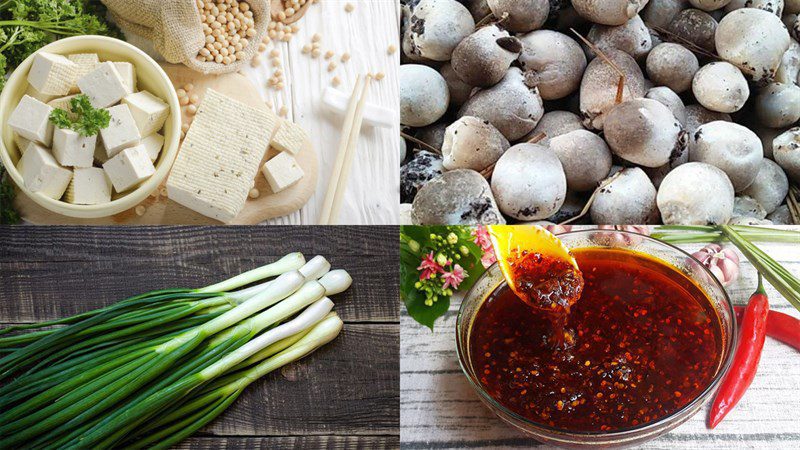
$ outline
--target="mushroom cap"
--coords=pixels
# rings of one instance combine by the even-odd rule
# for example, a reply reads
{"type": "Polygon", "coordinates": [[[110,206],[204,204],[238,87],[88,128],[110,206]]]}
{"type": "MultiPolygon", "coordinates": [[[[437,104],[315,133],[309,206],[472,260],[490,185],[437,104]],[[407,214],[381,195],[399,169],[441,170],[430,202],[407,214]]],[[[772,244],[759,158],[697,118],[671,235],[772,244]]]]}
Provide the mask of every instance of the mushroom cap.
{"type": "Polygon", "coordinates": [[[672,112],[676,119],[680,122],[682,126],[685,126],[687,117],[686,116],[686,108],[680,96],[668,87],[664,86],[650,88],[646,93],[645,98],[658,101],[667,107],[672,112]]]}
{"type": "Polygon", "coordinates": [[[562,165],[567,181],[568,190],[581,192],[595,189],[601,181],[607,177],[611,169],[612,163],[612,154],[605,141],[599,136],[587,130],[577,130],[552,138],[549,143],[549,147],[558,157],[562,165]]]}
{"type": "Polygon", "coordinates": [[[502,80],[514,60],[516,60],[522,50],[522,44],[516,37],[512,37],[507,31],[501,29],[496,25],[491,25],[479,29],[461,41],[453,52],[451,63],[454,71],[465,84],[478,87],[492,87],[502,80]]]}
{"type": "Polygon", "coordinates": [[[709,110],[702,106],[697,104],[686,106],[685,110],[686,112],[686,130],[689,135],[693,135],[699,126],[715,121],[724,121],[731,122],[733,118],[728,114],[709,110]]]}
{"type": "Polygon", "coordinates": [[[774,14],[757,8],[742,8],[727,14],[720,22],[715,33],[716,49],[720,57],[747,71],[754,81],[768,80],[773,77],[781,62],[781,58],[790,45],[790,38],[789,33],[782,21],[774,14]]]}
{"type": "Polygon", "coordinates": [[[800,118],[800,88],[796,84],[770,83],[756,96],[754,104],[756,115],[762,125],[772,128],[782,128],[790,126],[796,123],[800,118]]]}
{"type": "MultiPolygon", "coordinates": [[[[604,126],[605,114],[616,105],[616,100],[620,78],[620,74],[602,58],[596,58],[588,64],[582,79],[580,89],[580,109],[584,119],[584,125],[588,128],[602,130],[604,126]]],[[[619,50],[609,50],[606,55],[625,76],[625,84],[622,97],[622,101],[643,97],[646,91],[643,73],[634,59],[629,55],[619,50]]]]}
{"type": "Polygon", "coordinates": [[[579,88],[583,74],[587,65],[587,59],[580,45],[573,39],[565,34],[550,30],[538,30],[519,37],[523,44],[523,50],[518,59],[521,66],[525,71],[527,80],[538,87],[542,98],[546,100],[559,99],[571,94],[579,88]]]}
{"type": "Polygon", "coordinates": [[[561,163],[555,153],[545,146],[525,143],[514,146],[507,150],[497,163],[492,178],[491,187],[501,211],[505,214],[519,220],[528,221],[545,219],[558,211],[564,202],[567,190],[566,178],[561,163]]]}
{"type": "Polygon", "coordinates": [[[794,183],[800,183],[800,126],[789,130],[775,138],[773,148],[773,152],[776,163],[780,166],[794,183]]]}
{"type": "Polygon", "coordinates": [[[697,162],[690,162],[676,168],[666,176],[662,182],[657,194],[657,204],[664,224],[699,225],[711,224],[718,225],[727,223],[732,218],[734,202],[734,188],[727,176],[723,171],[709,164],[697,162]]]}
{"type": "Polygon", "coordinates": [[[450,95],[450,106],[460,107],[469,99],[475,87],[465,84],[452,68],[452,64],[448,62],[440,68],[440,73],[445,80],[448,86],[450,95]]]}
{"type": "Polygon", "coordinates": [[[580,16],[592,22],[601,24],[614,26],[623,24],[638,14],[645,6],[649,0],[572,0],[572,4],[575,10],[580,16]]]}
{"type": "Polygon", "coordinates": [[[647,167],[660,167],[669,162],[672,155],[681,152],[686,147],[687,139],[682,126],[669,109],[658,101],[644,98],[640,98],[621,103],[609,111],[606,118],[604,131],[606,140],[614,154],[630,162],[647,167]]]}
{"type": "Polygon", "coordinates": [[[449,126],[446,131],[442,150],[445,170],[470,169],[480,172],[492,166],[510,146],[508,141],[490,122],[471,116],[464,116],[449,126]]]}
{"type": "MultiPolygon", "coordinates": [[[[646,56],[652,50],[652,42],[649,29],[646,27],[640,16],[636,15],[622,25],[614,26],[610,26],[598,24],[593,24],[586,38],[591,42],[601,51],[605,52],[610,49],[615,49],[623,51],[636,59],[640,59],[646,56]]],[[[596,56],[591,49],[587,48],[587,52],[592,59],[596,56]]]]}
{"type": "Polygon", "coordinates": [[[467,8],[456,0],[421,0],[413,9],[406,27],[403,42],[404,53],[413,60],[425,59],[435,61],[448,61],[459,42],[473,32],[475,25],[475,21],[467,8]]]}
{"type": "Polygon", "coordinates": [[[692,52],[682,45],[673,43],[663,43],[654,47],[647,56],[646,63],[646,70],[649,77],[656,85],[668,87],[677,93],[682,93],[691,88],[693,78],[699,69],[699,63],[697,57],[692,52]]]}
{"type": "Polygon", "coordinates": [[[640,14],[645,23],[652,28],[666,28],[673,19],[683,10],[687,8],[687,0],[650,0],[640,14]]]}
{"type": "Polygon", "coordinates": [[[480,225],[505,224],[505,220],[498,209],[487,181],[477,172],[465,169],[460,169],[446,172],[428,183],[422,187],[414,200],[411,215],[414,225],[480,225]]]}
{"type": "Polygon", "coordinates": [[[690,160],[694,162],[703,162],[714,166],[726,173],[736,192],[740,192],[753,183],[758,173],[763,157],[763,150],[760,138],[755,133],[743,126],[735,123],[722,121],[716,121],[700,126],[690,139],[690,160]]]}
{"type": "Polygon", "coordinates": [[[730,113],[738,111],[744,106],[750,95],[750,91],[745,77],[737,67],[727,62],[712,62],[699,69],[695,75],[692,84],[692,90],[698,102],[708,109],[719,112],[730,113]]]}
{"type": "Polygon", "coordinates": [[[788,177],[780,166],[770,159],[763,158],[760,164],[759,171],[753,183],[741,193],[741,194],[751,197],[761,205],[767,214],[774,212],[784,201],[788,194],[789,186],[788,177]]]}
{"type": "Polygon", "coordinates": [[[426,151],[419,151],[413,155],[409,162],[401,167],[400,174],[400,198],[402,203],[411,203],[417,194],[419,189],[431,180],[441,175],[443,171],[442,159],[439,155],[426,151]]]}
{"type": "Polygon", "coordinates": [[[545,113],[539,121],[533,131],[522,139],[526,142],[544,133],[544,138],[537,143],[547,146],[552,138],[577,130],[585,130],[582,120],[578,115],[568,111],[553,110],[545,113]]]}
{"type": "Polygon", "coordinates": [[[657,220],[656,189],[644,171],[639,168],[627,168],[604,181],[596,193],[590,211],[593,223],[601,225],[628,225],[653,223],[657,220]]]}
{"type": "Polygon", "coordinates": [[[427,66],[415,64],[404,64],[399,67],[399,87],[401,124],[413,127],[420,127],[429,125],[442,118],[448,109],[450,96],[448,85],[443,77],[435,70],[427,66]]]}
{"type": "Polygon", "coordinates": [[[696,8],[700,9],[704,11],[713,11],[718,10],[724,7],[729,4],[731,0],[689,0],[690,3],[696,8]]]}
{"type": "Polygon", "coordinates": [[[667,27],[669,32],[708,51],[714,52],[715,48],[715,34],[718,24],[716,20],[708,13],[698,9],[687,9],[680,12],[667,27]]]}
{"type": "Polygon", "coordinates": [[[550,0],[487,0],[488,6],[496,18],[501,19],[507,14],[507,18],[502,23],[509,31],[517,33],[532,31],[542,27],[548,18],[550,11],[550,0]]]}

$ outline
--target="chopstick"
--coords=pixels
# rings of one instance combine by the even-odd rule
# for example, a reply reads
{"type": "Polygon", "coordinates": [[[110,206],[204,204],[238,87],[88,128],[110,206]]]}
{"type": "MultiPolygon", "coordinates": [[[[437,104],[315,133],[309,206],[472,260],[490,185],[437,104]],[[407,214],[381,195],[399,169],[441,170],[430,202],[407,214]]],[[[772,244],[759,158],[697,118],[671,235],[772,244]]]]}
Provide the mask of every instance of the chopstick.
{"type": "Polygon", "coordinates": [[[368,89],[371,76],[363,77],[359,75],[352,93],[342,131],[337,156],[320,217],[319,225],[330,225],[337,221],[347,184],[363,122],[363,115],[366,103],[368,89]]]}

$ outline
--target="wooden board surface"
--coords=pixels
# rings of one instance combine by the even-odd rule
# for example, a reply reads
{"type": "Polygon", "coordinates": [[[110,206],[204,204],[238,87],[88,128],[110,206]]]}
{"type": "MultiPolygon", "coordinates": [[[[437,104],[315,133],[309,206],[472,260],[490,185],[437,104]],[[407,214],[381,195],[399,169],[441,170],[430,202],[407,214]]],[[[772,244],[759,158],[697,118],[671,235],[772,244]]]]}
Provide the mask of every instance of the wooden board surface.
{"type": "MultiPolygon", "coordinates": [[[[487,448],[525,448],[539,445],[492,414],[480,401],[459,367],[455,347],[455,327],[460,301],[454,298],[446,315],[437,321],[434,333],[416,323],[404,311],[401,315],[401,440],[404,449],[487,448]]],[[[647,449],[739,449],[746,448],[769,449],[797,449],[800,444],[800,352],[769,338],[766,343],[757,375],[748,392],[732,413],[713,431],[705,429],[706,409],[673,431],[641,447],[647,449]]],[[[783,264],[790,272],[800,275],[800,241],[798,245],[776,244],[758,244],[761,248],[783,264]]],[[[741,278],[727,289],[736,305],[744,305],[756,284],[756,270],[742,257],[741,278]]],[[[800,314],[771,287],[767,286],[771,308],[800,318],[800,314]]],[[[693,250],[702,246],[681,246],[693,250]]]]}
{"type": "Polygon", "coordinates": [[[44,320],[98,307],[132,294],[170,286],[201,287],[265,263],[292,251],[301,251],[309,258],[317,253],[325,255],[334,267],[348,270],[355,280],[351,289],[332,298],[346,327],[335,341],[306,358],[254,383],[225,414],[180,448],[293,448],[304,443],[336,448],[359,444],[372,448],[397,448],[399,419],[399,349],[396,269],[398,262],[395,227],[112,227],[1,227],[0,238],[0,326],[44,320]]]}
{"type": "MultiPolygon", "coordinates": [[[[26,221],[37,224],[141,225],[193,225],[220,224],[216,220],[206,217],[168,199],[164,185],[140,204],[146,209],[142,215],[136,213],[134,208],[110,217],[95,219],[79,219],[58,215],[43,208],[34,202],[20,191],[14,204],[26,221]]],[[[296,184],[277,194],[273,194],[267,181],[259,169],[255,181],[255,188],[259,190],[260,195],[257,199],[248,198],[244,209],[231,224],[257,224],[264,221],[296,212],[306,204],[316,188],[318,168],[317,156],[310,141],[306,141],[305,145],[295,157],[304,174],[303,178],[296,184]]],[[[219,75],[202,75],[181,65],[161,64],[177,89],[189,84],[195,86],[191,94],[197,94],[202,99],[207,89],[212,89],[250,106],[263,109],[267,109],[257,88],[249,79],[238,73],[219,75]]],[[[265,155],[260,166],[269,159],[275,156],[278,152],[270,148],[265,155]]],[[[184,111],[183,122],[187,123],[190,118],[184,111]]]]}

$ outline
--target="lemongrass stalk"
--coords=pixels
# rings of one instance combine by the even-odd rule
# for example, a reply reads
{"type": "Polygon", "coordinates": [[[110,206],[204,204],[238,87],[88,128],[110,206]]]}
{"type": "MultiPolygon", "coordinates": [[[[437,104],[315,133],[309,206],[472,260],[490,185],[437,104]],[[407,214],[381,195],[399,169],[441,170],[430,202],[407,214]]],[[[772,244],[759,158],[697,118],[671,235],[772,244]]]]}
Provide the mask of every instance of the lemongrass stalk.
{"type": "MultiPolygon", "coordinates": [[[[131,430],[153,415],[157,411],[182,397],[192,390],[220,375],[263,348],[312,326],[324,318],[332,308],[333,304],[328,298],[318,301],[290,321],[271,329],[197,373],[182,379],[176,383],[151,395],[129,407],[124,407],[114,412],[67,446],[76,445],[91,447],[107,439],[118,439],[124,436],[125,431],[131,430]]],[[[282,305],[278,304],[273,309],[282,305]]]]}
{"type": "Polygon", "coordinates": [[[305,263],[305,257],[300,253],[290,253],[277,261],[230,278],[222,282],[199,289],[197,292],[231,292],[241,287],[264,279],[300,269],[305,263]]]}
{"type": "MultiPolygon", "coordinates": [[[[722,242],[728,239],[718,226],[674,225],[658,226],[651,236],[669,243],[679,244],[722,242]]],[[[786,230],[764,227],[737,225],[729,227],[737,232],[744,238],[752,242],[772,242],[795,243],[800,242],[800,232],[792,230],[786,230]]]]}

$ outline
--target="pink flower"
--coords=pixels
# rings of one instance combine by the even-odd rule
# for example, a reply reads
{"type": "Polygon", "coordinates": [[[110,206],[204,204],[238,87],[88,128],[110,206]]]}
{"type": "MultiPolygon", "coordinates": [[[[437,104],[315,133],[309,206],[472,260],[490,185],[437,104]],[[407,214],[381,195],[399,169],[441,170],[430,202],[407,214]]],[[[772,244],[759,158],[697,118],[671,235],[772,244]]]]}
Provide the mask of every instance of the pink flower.
{"type": "Polygon", "coordinates": [[[485,250],[481,258],[481,262],[484,268],[488,268],[492,266],[497,260],[496,256],[492,248],[485,250]]]}
{"type": "Polygon", "coordinates": [[[475,236],[474,243],[477,244],[483,251],[492,250],[492,245],[489,233],[487,227],[480,225],[475,228],[471,233],[474,238],[475,236]]]}
{"type": "Polygon", "coordinates": [[[458,264],[455,264],[453,268],[452,272],[444,272],[442,276],[445,282],[444,283],[442,289],[447,289],[452,286],[453,288],[457,290],[460,284],[468,275],[466,271],[458,264]]]}
{"type": "Polygon", "coordinates": [[[433,252],[431,252],[421,261],[421,265],[416,269],[422,271],[420,275],[420,280],[426,280],[432,278],[435,274],[443,271],[442,267],[436,262],[433,252]]]}

